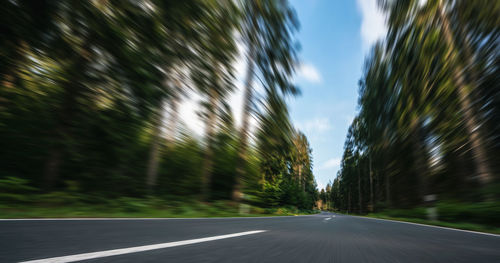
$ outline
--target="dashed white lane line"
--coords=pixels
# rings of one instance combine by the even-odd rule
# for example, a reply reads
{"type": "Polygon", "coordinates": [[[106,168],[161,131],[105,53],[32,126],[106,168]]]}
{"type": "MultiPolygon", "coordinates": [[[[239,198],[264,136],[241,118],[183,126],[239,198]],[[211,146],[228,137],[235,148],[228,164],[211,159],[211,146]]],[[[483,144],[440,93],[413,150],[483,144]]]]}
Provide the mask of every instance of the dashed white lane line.
{"type": "Polygon", "coordinates": [[[181,241],[172,242],[141,246],[118,249],[87,253],[57,257],[26,261],[20,262],[21,263],[55,263],[72,262],[85,260],[106,257],[147,251],[166,248],[186,245],[205,242],[236,237],[255,234],[265,232],[268,230],[256,230],[254,231],[250,231],[231,234],[208,237],[181,241]]]}

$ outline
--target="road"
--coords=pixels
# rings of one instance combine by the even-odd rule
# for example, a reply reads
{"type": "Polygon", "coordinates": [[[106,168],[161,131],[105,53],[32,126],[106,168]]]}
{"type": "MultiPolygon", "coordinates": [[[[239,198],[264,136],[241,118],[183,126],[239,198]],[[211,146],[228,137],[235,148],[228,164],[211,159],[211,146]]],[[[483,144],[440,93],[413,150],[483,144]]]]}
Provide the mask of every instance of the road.
{"type": "Polygon", "coordinates": [[[288,217],[193,219],[114,219],[76,220],[0,220],[0,262],[17,262],[45,259],[37,262],[66,262],[70,260],[86,259],[78,262],[500,262],[500,236],[454,230],[427,226],[327,213],[323,212],[319,215],[288,217]],[[99,252],[91,254],[84,253],[99,252]]]}

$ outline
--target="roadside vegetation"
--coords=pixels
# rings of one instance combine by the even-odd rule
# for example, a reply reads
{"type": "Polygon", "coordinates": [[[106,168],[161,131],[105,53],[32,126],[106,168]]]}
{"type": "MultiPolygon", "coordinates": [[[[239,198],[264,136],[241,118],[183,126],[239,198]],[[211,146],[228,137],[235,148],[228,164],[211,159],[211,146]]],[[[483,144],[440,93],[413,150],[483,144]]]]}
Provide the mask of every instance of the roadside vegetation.
{"type": "Polygon", "coordinates": [[[315,214],[317,210],[302,210],[292,206],[284,207],[264,208],[253,205],[243,205],[230,201],[224,200],[208,202],[201,202],[197,200],[187,200],[179,201],[175,199],[169,200],[154,198],[121,198],[113,200],[102,200],[93,203],[85,202],[75,202],[74,198],[64,203],[65,197],[60,196],[56,199],[52,199],[52,203],[47,199],[38,203],[11,206],[3,205],[0,208],[0,218],[186,218],[209,217],[243,217],[266,216],[291,216],[315,214]]]}

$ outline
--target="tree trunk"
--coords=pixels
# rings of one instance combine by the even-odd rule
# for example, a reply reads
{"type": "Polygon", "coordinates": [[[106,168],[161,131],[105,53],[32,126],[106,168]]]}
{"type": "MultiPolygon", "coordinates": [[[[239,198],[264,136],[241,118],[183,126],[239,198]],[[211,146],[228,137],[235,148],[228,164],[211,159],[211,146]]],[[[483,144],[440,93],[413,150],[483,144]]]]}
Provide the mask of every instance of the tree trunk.
{"type": "Polygon", "coordinates": [[[170,148],[174,145],[179,113],[180,96],[176,95],[172,98],[171,103],[171,110],[168,124],[166,128],[166,139],[167,147],[170,148]]]}
{"type": "MultiPolygon", "coordinates": [[[[164,100],[161,107],[156,114],[156,118],[153,129],[152,140],[151,144],[149,161],[147,171],[147,177],[146,182],[147,188],[149,193],[153,193],[155,187],[157,183],[158,171],[160,154],[160,150],[162,143],[162,138],[161,134],[163,125],[163,121],[165,117],[165,113],[164,109],[167,104],[167,100],[164,100]]],[[[174,95],[171,100],[171,110],[169,123],[166,128],[166,147],[171,148],[175,141],[175,135],[178,119],[178,108],[180,99],[178,95],[174,95]]]]}
{"type": "Polygon", "coordinates": [[[351,210],[351,191],[349,187],[348,194],[348,202],[347,213],[348,215],[351,210]]]}
{"type": "Polygon", "coordinates": [[[386,173],[385,176],[385,193],[386,207],[391,207],[392,204],[391,203],[390,186],[390,179],[389,174],[386,173]]]}
{"type": "Polygon", "coordinates": [[[302,176],[302,171],[303,167],[302,164],[299,168],[299,179],[301,183],[301,187],[303,192],[305,192],[305,181],[302,176]]]}
{"type": "MultiPolygon", "coordinates": [[[[492,176],[487,159],[487,154],[484,145],[482,137],[479,130],[479,123],[473,111],[473,105],[470,98],[470,92],[467,87],[468,83],[470,90],[474,89],[475,82],[466,83],[464,78],[461,72],[464,72],[464,69],[457,59],[449,59],[457,64],[453,69],[452,76],[454,82],[457,87],[457,92],[459,97],[460,105],[463,115],[465,126],[469,136],[469,140],[471,144],[474,157],[473,157],[476,168],[476,177],[483,186],[483,187],[489,184],[492,180],[492,176]]],[[[450,58],[453,56],[452,52],[456,50],[454,39],[448,18],[443,7],[443,3],[441,1],[438,11],[442,22],[443,34],[444,34],[446,43],[449,47],[449,49],[446,57],[450,58]]],[[[466,58],[470,63],[472,59],[470,56],[466,58]]]]}
{"type": "Polygon", "coordinates": [[[56,114],[56,120],[57,124],[54,130],[52,139],[57,142],[52,145],[46,161],[45,160],[44,189],[49,192],[56,184],[60,176],[60,168],[63,162],[64,141],[70,134],[71,125],[78,111],[78,99],[84,95],[84,90],[85,88],[81,82],[82,74],[82,68],[86,68],[87,64],[92,60],[93,53],[89,52],[91,49],[89,40],[82,45],[80,52],[74,54],[75,56],[68,59],[75,61],[69,68],[70,75],[74,78],[71,78],[62,84],[64,91],[63,99],[61,108],[56,114]]]}
{"type": "Polygon", "coordinates": [[[61,164],[62,161],[61,150],[60,148],[56,146],[50,150],[45,166],[45,187],[44,187],[46,191],[51,191],[54,186],[59,175],[59,168],[61,164]]]}
{"type": "Polygon", "coordinates": [[[373,174],[372,169],[371,154],[368,155],[369,159],[369,174],[370,192],[370,212],[373,212],[374,208],[374,199],[373,182],[373,174]]]}
{"type": "Polygon", "coordinates": [[[211,177],[212,172],[213,160],[213,148],[215,128],[217,114],[216,113],[218,98],[219,97],[217,93],[213,88],[210,91],[208,118],[206,125],[206,144],[205,157],[203,165],[202,176],[202,199],[207,201],[210,197],[211,177]]]}
{"type": "Polygon", "coordinates": [[[158,108],[156,113],[154,117],[153,130],[148,166],[147,171],[147,176],[146,183],[149,193],[153,193],[155,187],[157,183],[158,171],[160,153],[161,139],[161,132],[164,114],[164,107],[165,101],[161,104],[163,105],[158,108]]]}
{"type": "Polygon", "coordinates": [[[51,191],[56,184],[60,176],[60,168],[63,164],[63,160],[65,143],[64,141],[70,136],[70,131],[72,123],[78,110],[78,98],[82,97],[83,89],[78,83],[66,83],[65,88],[64,86],[65,91],[63,103],[61,110],[57,114],[57,125],[53,132],[52,140],[56,141],[52,145],[45,164],[45,176],[44,189],[47,191],[51,191]]]}
{"type": "Polygon", "coordinates": [[[362,213],[362,197],[361,180],[361,174],[359,164],[358,162],[358,201],[359,209],[359,213],[362,213]]]}
{"type": "Polygon", "coordinates": [[[297,165],[297,168],[295,170],[297,171],[298,179],[297,177],[299,185],[299,186],[302,191],[304,191],[304,186],[302,176],[302,165],[297,165]]]}
{"type": "Polygon", "coordinates": [[[419,202],[424,203],[424,197],[427,193],[427,174],[428,170],[426,158],[423,157],[426,155],[426,151],[423,145],[425,143],[420,139],[422,138],[421,123],[419,119],[413,118],[410,125],[410,128],[414,136],[411,136],[413,152],[417,177],[417,191],[419,202]]]}
{"type": "Polygon", "coordinates": [[[250,44],[249,49],[248,66],[246,75],[244,97],[243,108],[242,125],[240,133],[240,140],[238,150],[238,161],[236,171],[236,180],[233,190],[233,200],[237,202],[241,201],[242,194],[241,192],[242,182],[244,178],[245,174],[245,166],[247,161],[247,157],[249,134],[249,122],[252,109],[253,97],[253,89],[252,84],[254,76],[254,70],[255,64],[254,60],[256,55],[256,47],[254,44],[250,44]]]}

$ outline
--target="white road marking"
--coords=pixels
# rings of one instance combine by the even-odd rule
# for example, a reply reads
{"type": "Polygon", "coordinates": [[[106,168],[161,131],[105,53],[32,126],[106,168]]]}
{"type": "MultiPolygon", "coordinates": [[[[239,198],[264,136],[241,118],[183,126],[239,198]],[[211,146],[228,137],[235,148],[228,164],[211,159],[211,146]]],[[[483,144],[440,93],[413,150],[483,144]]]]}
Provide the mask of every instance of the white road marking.
{"type": "Polygon", "coordinates": [[[230,238],[266,232],[268,230],[256,230],[254,231],[250,231],[237,233],[203,238],[180,241],[163,243],[158,244],[141,246],[118,249],[87,253],[65,256],[34,260],[19,262],[22,263],[55,263],[72,262],[85,260],[106,257],[147,251],[166,248],[186,245],[217,240],[230,238]]]}
{"type": "Polygon", "coordinates": [[[500,237],[500,235],[496,234],[467,230],[458,229],[446,227],[430,225],[416,223],[401,221],[386,219],[375,218],[360,216],[353,216],[355,217],[367,219],[378,220],[383,221],[387,221],[399,223],[415,225],[427,227],[443,229],[448,230],[458,231],[463,232],[477,234],[492,236],[496,237],[500,237]]]}
{"type": "Polygon", "coordinates": [[[326,218],[323,220],[330,220],[332,218],[328,217],[330,218],[326,218]]]}

